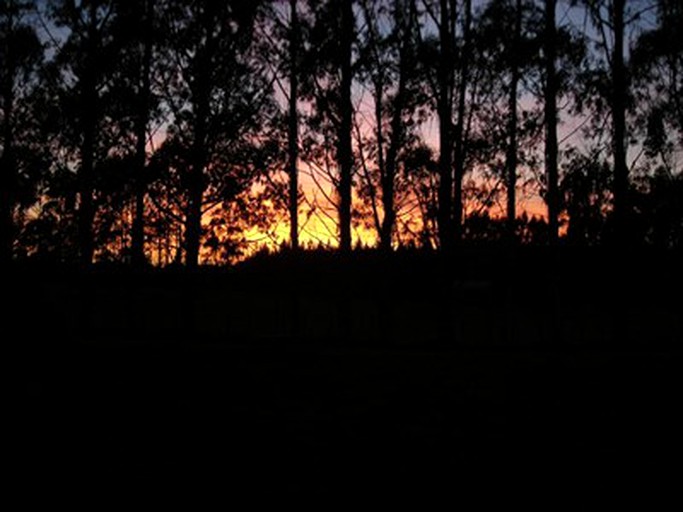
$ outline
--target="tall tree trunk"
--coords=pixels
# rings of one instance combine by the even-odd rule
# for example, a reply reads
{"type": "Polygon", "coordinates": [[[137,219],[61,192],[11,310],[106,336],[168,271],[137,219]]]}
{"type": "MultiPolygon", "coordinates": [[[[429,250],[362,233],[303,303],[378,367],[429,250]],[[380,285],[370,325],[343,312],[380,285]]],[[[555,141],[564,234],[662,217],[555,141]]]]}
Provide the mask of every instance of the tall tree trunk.
{"type": "Polygon", "coordinates": [[[9,262],[12,258],[14,235],[14,224],[13,213],[15,201],[15,193],[17,177],[13,151],[13,134],[14,78],[15,72],[12,60],[12,53],[9,42],[10,36],[14,29],[14,23],[12,9],[14,5],[10,4],[8,11],[5,43],[6,47],[4,52],[8,60],[2,65],[6,67],[4,71],[5,79],[1,85],[0,83],[3,103],[3,125],[2,129],[3,145],[3,152],[0,158],[0,263],[9,262]]]}
{"type": "MultiPolygon", "coordinates": [[[[3,153],[0,161],[0,263],[7,262],[12,259],[14,236],[14,222],[13,215],[16,192],[16,168],[14,160],[13,151],[12,129],[9,119],[6,118],[3,133],[3,153]]],[[[12,102],[6,96],[4,99],[5,106],[4,111],[5,116],[12,116],[12,109],[8,104],[12,102]]]]}
{"type": "MultiPolygon", "coordinates": [[[[94,252],[94,235],[93,231],[94,217],[94,154],[96,142],[95,132],[97,123],[95,117],[92,113],[84,112],[83,139],[81,146],[81,166],[78,178],[79,186],[79,194],[78,227],[80,260],[83,265],[87,266],[92,263],[94,252]]],[[[83,107],[89,111],[96,102],[96,96],[90,91],[85,91],[83,107]]],[[[92,87],[87,84],[87,88],[92,87]]]]}
{"type": "Polygon", "coordinates": [[[290,65],[289,129],[288,138],[289,196],[290,231],[291,249],[296,252],[299,248],[298,205],[298,171],[297,167],[299,154],[298,139],[299,122],[298,107],[298,61],[300,30],[297,8],[297,0],[290,0],[290,14],[291,18],[290,33],[290,53],[289,57],[290,65]]]}
{"type": "Polygon", "coordinates": [[[455,146],[455,172],[454,195],[454,230],[456,244],[462,240],[463,230],[463,199],[462,195],[466,152],[464,136],[464,129],[466,118],[466,97],[469,78],[469,65],[471,41],[471,27],[472,11],[471,0],[464,1],[465,16],[463,34],[464,41],[463,54],[460,60],[460,80],[458,88],[457,124],[455,126],[454,140],[455,146]]]}
{"type": "Polygon", "coordinates": [[[440,59],[438,71],[438,87],[437,110],[439,121],[439,146],[440,150],[439,161],[438,218],[439,240],[442,250],[449,250],[452,245],[452,219],[453,176],[452,161],[453,153],[452,120],[453,59],[450,6],[448,0],[440,0],[440,59]]]}
{"type": "MultiPolygon", "coordinates": [[[[188,192],[188,200],[186,216],[185,236],[186,266],[191,269],[197,268],[199,263],[199,257],[201,238],[201,227],[203,192],[203,173],[204,169],[203,158],[200,156],[195,156],[191,165],[188,192]]],[[[201,152],[202,148],[195,148],[195,152],[201,152]]]]}
{"type": "MultiPolygon", "coordinates": [[[[385,143],[385,138],[383,126],[383,110],[382,110],[384,99],[384,77],[380,74],[374,78],[374,102],[375,126],[377,143],[377,163],[380,176],[382,192],[382,203],[384,209],[388,205],[393,209],[392,199],[384,196],[387,191],[387,173],[384,147],[385,143]]],[[[387,212],[384,210],[384,218],[380,226],[380,246],[385,249],[384,230],[384,223],[387,217],[387,212]]],[[[389,248],[391,242],[389,240],[389,248]]]]}
{"type": "Polygon", "coordinates": [[[557,48],[556,8],[557,0],[546,0],[545,21],[545,39],[544,44],[546,80],[544,95],[544,111],[546,135],[545,142],[545,163],[547,183],[547,193],[546,200],[548,211],[549,245],[554,246],[558,243],[559,229],[559,208],[558,171],[558,140],[557,127],[558,121],[557,104],[558,82],[556,66],[557,48]]]}
{"type": "Polygon", "coordinates": [[[520,74],[518,53],[521,34],[521,0],[516,0],[515,13],[515,23],[511,56],[511,76],[509,96],[508,143],[506,160],[507,180],[507,227],[509,240],[513,243],[516,239],[516,195],[518,152],[518,117],[517,98],[520,74]]]}
{"type": "Polygon", "coordinates": [[[625,12],[625,0],[613,0],[612,24],[614,28],[614,43],[612,61],[612,106],[614,177],[613,193],[614,197],[614,217],[616,241],[620,244],[626,241],[629,204],[628,197],[628,187],[629,175],[626,159],[626,103],[627,89],[625,64],[624,60],[625,12]]]}
{"type": "Polygon", "coordinates": [[[146,192],[147,130],[149,122],[149,115],[151,87],[150,80],[152,53],[152,43],[151,38],[153,7],[153,0],[144,0],[144,27],[141,69],[141,74],[139,84],[138,110],[136,118],[136,165],[135,188],[135,211],[132,229],[132,241],[131,245],[132,263],[136,266],[142,266],[146,263],[144,226],[145,222],[145,202],[146,192]]]}
{"type": "Polygon", "coordinates": [[[383,251],[391,251],[396,220],[395,201],[395,183],[398,163],[397,161],[399,148],[403,137],[403,124],[401,114],[403,110],[405,91],[404,79],[402,75],[399,79],[399,84],[394,106],[394,111],[391,123],[391,139],[387,154],[385,165],[385,172],[382,178],[382,201],[384,216],[382,220],[380,238],[380,246],[383,251]]]}
{"type": "Polygon", "coordinates": [[[97,144],[98,104],[97,82],[95,66],[99,65],[96,54],[98,46],[97,37],[97,2],[90,3],[88,26],[88,44],[85,69],[81,84],[81,129],[82,133],[81,154],[81,165],[78,178],[79,188],[78,230],[80,261],[82,265],[87,266],[93,263],[94,247],[94,240],[93,227],[95,214],[94,203],[94,179],[95,149],[97,144]]]}
{"type": "Polygon", "coordinates": [[[186,266],[191,269],[198,268],[199,258],[202,228],[201,224],[204,189],[204,170],[206,163],[206,149],[205,145],[206,135],[206,113],[208,109],[208,102],[202,100],[197,109],[195,123],[194,134],[195,140],[193,144],[192,155],[188,185],[188,198],[186,215],[185,236],[186,266]]]}
{"type": "Polygon", "coordinates": [[[352,50],[354,34],[354,18],[352,0],[341,0],[342,7],[341,18],[341,50],[340,119],[338,138],[338,151],[337,155],[340,172],[339,190],[340,202],[339,208],[340,234],[340,248],[342,252],[350,252],[352,245],[351,229],[352,211],[352,174],[353,164],[352,141],[353,113],[352,96],[352,50]]]}
{"type": "Polygon", "coordinates": [[[202,24],[205,28],[205,38],[203,44],[195,54],[192,93],[193,115],[193,140],[187,190],[188,195],[185,225],[185,248],[186,266],[191,269],[198,268],[201,245],[202,229],[202,214],[205,186],[205,169],[208,158],[208,123],[211,110],[210,105],[211,91],[210,86],[211,66],[211,57],[215,50],[209,12],[202,10],[202,24]]]}
{"type": "Polygon", "coordinates": [[[406,100],[407,74],[409,63],[408,41],[407,26],[402,16],[410,16],[410,14],[401,12],[402,8],[401,3],[396,0],[394,9],[397,22],[401,24],[402,41],[399,52],[399,74],[396,95],[394,101],[391,122],[391,135],[385,163],[385,172],[382,178],[382,199],[384,216],[381,227],[380,240],[380,248],[386,252],[391,251],[396,219],[395,202],[395,184],[398,162],[398,153],[404,139],[403,113],[406,100]]]}

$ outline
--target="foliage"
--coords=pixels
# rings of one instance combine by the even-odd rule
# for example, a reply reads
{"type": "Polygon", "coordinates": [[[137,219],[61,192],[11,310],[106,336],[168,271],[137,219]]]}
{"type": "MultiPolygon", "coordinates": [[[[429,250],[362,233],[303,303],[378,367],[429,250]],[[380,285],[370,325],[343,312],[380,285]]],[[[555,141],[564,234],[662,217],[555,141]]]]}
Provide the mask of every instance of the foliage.
{"type": "MultiPolygon", "coordinates": [[[[0,191],[3,255],[63,261],[86,260],[89,233],[95,261],[132,261],[135,218],[142,218],[146,260],[159,265],[200,262],[218,265],[287,245],[290,202],[288,159],[292,153],[301,178],[295,199],[301,219],[301,245],[337,246],[346,171],[351,173],[354,244],[378,245],[385,249],[443,246],[443,219],[459,222],[462,242],[502,242],[512,154],[519,216],[510,223],[520,244],[545,244],[549,239],[539,200],[547,199],[548,179],[544,167],[546,69],[544,2],[529,0],[354,0],[296,1],[298,31],[291,29],[291,1],[82,0],[14,1],[0,4],[0,191]],[[287,146],[293,120],[288,94],[292,77],[298,78],[296,154],[287,146]],[[341,22],[347,5],[353,6],[351,30],[342,38],[341,22]],[[515,72],[518,76],[515,117],[511,101],[515,72]],[[352,139],[351,169],[342,147],[352,139]],[[288,51],[295,40],[300,47],[295,59],[288,51]],[[350,133],[347,126],[349,94],[352,100],[350,133]],[[441,186],[449,176],[453,181],[450,193],[441,186]],[[350,71],[348,67],[348,36],[352,47],[350,71]]],[[[556,47],[560,213],[564,244],[593,245],[610,242],[616,223],[617,174],[626,177],[626,217],[633,242],[666,247],[680,246],[683,149],[683,46],[677,34],[683,22],[681,3],[673,0],[633,0],[624,2],[624,70],[615,67],[614,8],[621,0],[558,0],[556,47]],[[625,159],[617,153],[619,129],[622,123],[625,159]]]]}

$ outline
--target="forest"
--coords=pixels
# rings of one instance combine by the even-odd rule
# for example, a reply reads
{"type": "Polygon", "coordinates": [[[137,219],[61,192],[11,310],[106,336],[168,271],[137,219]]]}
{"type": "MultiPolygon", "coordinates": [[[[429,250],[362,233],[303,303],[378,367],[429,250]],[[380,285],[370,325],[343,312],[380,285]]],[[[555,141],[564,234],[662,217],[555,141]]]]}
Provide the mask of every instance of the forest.
{"type": "MultiPolygon", "coordinates": [[[[683,350],[683,3],[679,0],[0,0],[0,335],[7,354],[6,465],[21,503],[85,499],[109,503],[138,488],[154,494],[154,505],[191,487],[219,491],[221,503],[314,499],[318,508],[352,498],[354,506],[413,497],[426,510],[430,499],[461,505],[472,492],[479,506],[492,496],[509,508],[517,496],[551,510],[576,498],[582,508],[604,494],[611,504],[658,479],[648,505],[664,494],[683,456],[683,350]]],[[[193,510],[207,492],[192,493],[193,510]]]]}
{"type": "Polygon", "coordinates": [[[452,250],[471,244],[680,247],[683,231],[683,45],[677,32],[683,24],[683,6],[676,0],[364,0],[214,2],[175,0],[4,0],[0,9],[0,200],[2,259],[80,264],[109,263],[198,266],[232,264],[260,252],[322,248],[347,252],[355,248],[452,250]]]}

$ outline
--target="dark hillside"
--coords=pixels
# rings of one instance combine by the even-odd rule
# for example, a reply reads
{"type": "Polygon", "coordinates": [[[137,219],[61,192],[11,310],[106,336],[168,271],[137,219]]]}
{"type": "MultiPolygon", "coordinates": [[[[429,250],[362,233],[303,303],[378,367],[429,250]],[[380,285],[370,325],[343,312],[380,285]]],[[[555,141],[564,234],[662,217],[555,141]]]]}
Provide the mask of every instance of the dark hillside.
{"type": "Polygon", "coordinates": [[[16,415],[13,447],[18,453],[18,478],[27,486],[81,482],[91,484],[213,483],[262,496],[372,491],[395,493],[450,492],[455,483],[516,479],[520,467],[529,467],[538,478],[580,474],[585,483],[667,464],[683,454],[678,406],[682,384],[680,267],[675,254],[630,254],[623,267],[636,269],[624,283],[621,270],[608,266],[614,255],[581,252],[557,254],[554,265],[545,265],[549,254],[539,250],[520,251],[512,257],[474,249],[463,253],[456,266],[434,254],[400,254],[390,259],[371,253],[351,255],[307,254],[296,260],[284,256],[255,260],[231,270],[205,269],[190,274],[171,270],[138,273],[103,267],[84,273],[19,267],[12,277],[22,285],[15,291],[5,344],[17,349],[12,360],[16,415]],[[294,287],[298,304],[283,300],[283,290],[294,287]]]}

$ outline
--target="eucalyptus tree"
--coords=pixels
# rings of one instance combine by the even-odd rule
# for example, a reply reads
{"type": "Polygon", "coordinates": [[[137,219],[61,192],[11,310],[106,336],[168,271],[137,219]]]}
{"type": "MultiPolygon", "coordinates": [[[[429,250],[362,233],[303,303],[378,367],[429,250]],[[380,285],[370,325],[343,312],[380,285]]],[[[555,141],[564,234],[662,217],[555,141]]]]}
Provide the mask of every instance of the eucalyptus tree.
{"type": "Polygon", "coordinates": [[[537,111],[539,106],[529,100],[521,104],[519,99],[528,99],[533,76],[532,72],[538,61],[540,47],[534,29],[539,23],[539,12],[535,3],[527,0],[492,0],[482,10],[477,20],[477,44],[482,56],[480,65],[488,65],[490,69],[485,75],[490,93],[489,101],[479,110],[479,121],[488,137],[489,161],[483,163],[499,172],[505,191],[505,213],[508,241],[516,241],[518,189],[522,163],[533,164],[531,156],[542,126],[537,111]]]}
{"type": "Polygon", "coordinates": [[[456,91],[456,122],[454,130],[454,160],[455,166],[454,189],[454,225],[456,242],[460,242],[463,237],[464,210],[463,205],[463,182],[465,175],[465,165],[467,160],[468,146],[468,118],[469,114],[467,106],[468,94],[471,88],[472,71],[471,67],[472,55],[474,51],[473,36],[473,10],[471,0],[464,0],[463,5],[464,15],[459,57],[459,70],[456,91]]]}
{"type": "Polygon", "coordinates": [[[339,46],[340,68],[339,105],[339,124],[337,157],[339,168],[339,190],[340,202],[339,209],[340,231],[340,249],[344,252],[350,251],[352,244],[351,228],[352,218],[352,180],[354,163],[353,158],[352,136],[353,122],[352,87],[353,79],[353,48],[356,31],[352,0],[340,0],[339,10],[340,28],[339,46]]]}
{"type": "Polygon", "coordinates": [[[650,151],[661,153],[670,143],[683,145],[683,43],[678,33],[683,22],[683,4],[672,0],[658,0],[654,5],[656,12],[656,20],[654,26],[640,34],[632,50],[631,70],[634,76],[634,87],[640,110],[644,115],[644,126],[648,128],[645,133],[650,151]]]}
{"type": "Polygon", "coordinates": [[[548,224],[548,243],[553,246],[559,242],[559,220],[563,205],[560,192],[560,165],[561,159],[560,124],[566,120],[577,122],[576,102],[571,101],[573,91],[577,90],[582,68],[586,61],[586,36],[571,26],[563,14],[570,6],[569,2],[558,0],[544,0],[529,8],[536,10],[528,22],[532,48],[531,57],[532,65],[525,73],[528,83],[528,89],[531,94],[530,98],[541,106],[543,111],[544,149],[544,171],[538,178],[539,193],[546,203],[548,224]]]}
{"type": "Polygon", "coordinates": [[[643,144],[644,161],[641,165],[642,172],[634,191],[634,208],[638,214],[637,224],[640,236],[649,243],[663,247],[680,246],[683,241],[683,164],[679,156],[683,151],[683,43],[678,32],[683,24],[683,5],[679,2],[668,0],[658,0],[653,3],[654,19],[649,28],[641,33],[632,48],[630,68],[633,76],[633,93],[636,100],[636,133],[643,144]]]}
{"type": "Polygon", "coordinates": [[[355,0],[334,0],[318,1],[308,0],[307,11],[311,19],[310,35],[302,64],[309,79],[301,83],[301,98],[311,106],[306,119],[306,131],[301,140],[310,164],[324,169],[324,179],[330,184],[334,194],[330,195],[325,186],[321,185],[321,191],[335,208],[337,215],[335,221],[337,225],[340,251],[348,252],[352,245],[353,184],[355,165],[353,142],[354,113],[353,94],[354,78],[357,72],[357,61],[355,54],[357,36],[355,0]]]}
{"type": "Polygon", "coordinates": [[[12,258],[16,234],[15,216],[17,207],[26,191],[40,148],[35,147],[38,142],[35,124],[36,114],[36,104],[32,101],[43,59],[43,48],[31,19],[34,3],[29,1],[9,0],[0,4],[0,193],[0,262],[4,262],[12,258]]]}
{"type": "Polygon", "coordinates": [[[116,2],[112,0],[57,0],[50,4],[52,23],[67,35],[54,60],[57,70],[60,104],[63,123],[62,135],[64,147],[73,151],[73,158],[77,163],[77,189],[78,195],[77,218],[77,229],[79,260],[84,266],[92,263],[96,248],[95,234],[97,167],[107,156],[112,143],[107,137],[108,131],[105,127],[109,122],[107,109],[119,100],[111,96],[113,71],[117,68],[120,55],[120,41],[112,30],[117,18],[116,2]]]}
{"type": "Polygon", "coordinates": [[[514,7],[512,36],[509,42],[508,52],[510,80],[509,86],[508,121],[508,146],[506,156],[507,190],[507,212],[508,234],[514,239],[516,230],[516,199],[518,152],[518,98],[521,69],[521,62],[522,14],[522,0],[515,0],[514,7]]]}
{"type": "Polygon", "coordinates": [[[289,0],[289,15],[290,19],[288,45],[289,49],[289,106],[288,129],[288,158],[289,192],[290,238],[292,250],[297,251],[299,247],[299,224],[298,220],[299,200],[299,179],[298,170],[299,148],[299,113],[298,109],[299,93],[299,66],[301,51],[302,28],[300,21],[298,0],[289,0]]]}
{"type": "Polygon", "coordinates": [[[416,0],[388,0],[381,2],[360,1],[363,28],[359,35],[359,81],[369,87],[372,100],[371,133],[367,150],[360,143],[361,161],[365,185],[358,190],[370,203],[374,227],[378,235],[380,246],[385,251],[392,249],[397,233],[397,220],[402,216],[411,216],[415,211],[415,198],[409,186],[406,174],[406,158],[411,150],[421,139],[418,128],[425,119],[427,101],[421,76],[423,70],[418,60],[418,10],[416,0]]]}
{"type": "Polygon", "coordinates": [[[439,245],[447,250],[462,238],[463,214],[463,186],[469,144],[467,140],[472,111],[471,96],[474,84],[472,69],[476,53],[474,42],[474,10],[472,0],[423,0],[422,45],[422,57],[429,71],[425,77],[431,92],[433,109],[438,119],[438,217],[439,245]]]}
{"type": "Polygon", "coordinates": [[[130,258],[132,263],[138,266],[144,264],[147,260],[145,253],[145,219],[148,172],[147,167],[151,123],[159,117],[158,101],[159,93],[154,86],[157,65],[156,60],[155,47],[160,36],[155,20],[157,0],[143,0],[136,2],[118,1],[117,6],[117,22],[114,28],[117,38],[121,41],[122,57],[117,72],[118,91],[121,99],[125,104],[122,110],[120,122],[127,123],[132,136],[130,142],[134,171],[132,178],[133,213],[130,240],[130,258]]]}
{"type": "Polygon", "coordinates": [[[447,250],[452,246],[453,236],[453,216],[452,212],[453,192],[453,112],[454,104],[453,100],[455,63],[454,64],[455,29],[458,12],[456,2],[445,0],[439,0],[438,6],[424,3],[438,29],[438,62],[436,68],[435,95],[436,99],[436,110],[439,121],[439,162],[438,217],[439,239],[441,248],[447,250]],[[431,12],[438,9],[438,14],[431,12]]]}
{"type": "Polygon", "coordinates": [[[557,67],[558,41],[556,18],[557,0],[546,0],[545,5],[543,35],[543,56],[545,76],[545,81],[543,98],[544,104],[545,139],[545,170],[547,186],[546,199],[548,214],[549,241],[552,246],[557,244],[559,229],[559,199],[558,178],[559,174],[558,159],[559,148],[558,137],[558,112],[557,101],[559,88],[557,67]]]}
{"type": "Polygon", "coordinates": [[[611,185],[612,198],[611,229],[612,240],[616,243],[622,245],[629,242],[629,225],[632,213],[632,206],[629,199],[631,185],[628,152],[631,140],[628,121],[634,107],[633,74],[629,64],[631,35],[642,32],[642,25],[648,14],[655,6],[655,0],[574,0],[574,4],[583,7],[591,24],[585,31],[590,34],[593,41],[592,61],[587,76],[593,99],[588,103],[597,119],[603,118],[604,113],[608,113],[610,124],[612,176],[611,185]]]}
{"type": "Polygon", "coordinates": [[[302,113],[302,105],[311,77],[307,69],[309,63],[306,54],[311,51],[308,43],[311,26],[310,10],[304,0],[276,0],[268,11],[266,31],[262,32],[264,45],[268,54],[277,88],[282,98],[283,123],[286,131],[286,161],[284,165],[288,181],[284,195],[289,222],[289,242],[291,250],[298,251],[300,244],[300,231],[299,212],[302,199],[300,188],[300,175],[299,162],[301,155],[301,139],[302,125],[306,115],[302,113]]]}
{"type": "MultiPolygon", "coordinates": [[[[174,200],[178,207],[170,213],[181,218],[184,226],[183,244],[185,261],[188,267],[196,267],[199,262],[204,230],[203,221],[206,212],[222,206],[227,216],[238,195],[249,192],[259,172],[267,167],[262,149],[268,145],[268,120],[273,110],[272,83],[268,80],[263,57],[256,52],[255,36],[266,2],[215,2],[207,0],[189,3],[179,0],[159,0],[159,22],[165,35],[160,44],[160,57],[163,61],[163,102],[172,115],[167,128],[164,152],[167,172],[174,173],[177,196],[174,200]]],[[[219,218],[211,218],[212,225],[221,227],[231,233],[235,219],[219,218]]],[[[217,243],[215,238],[205,242],[217,243]]]]}

